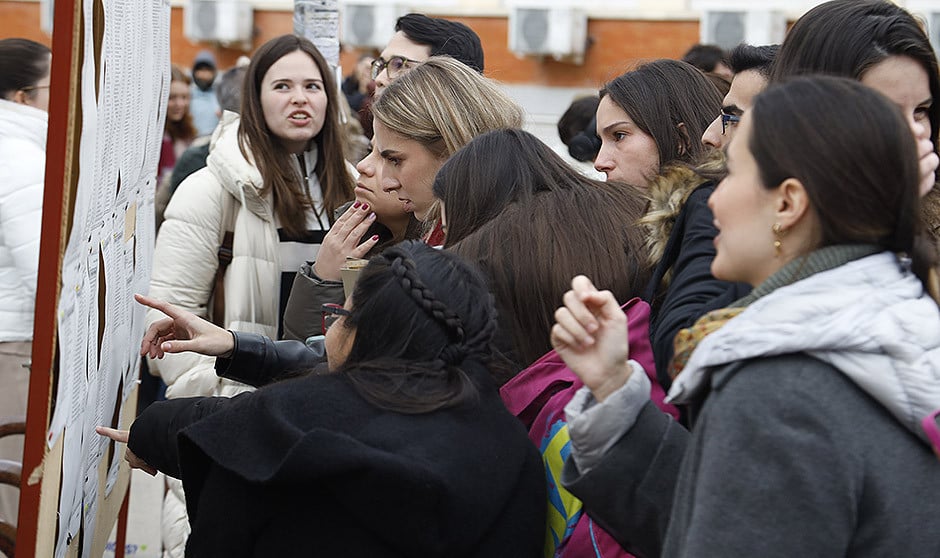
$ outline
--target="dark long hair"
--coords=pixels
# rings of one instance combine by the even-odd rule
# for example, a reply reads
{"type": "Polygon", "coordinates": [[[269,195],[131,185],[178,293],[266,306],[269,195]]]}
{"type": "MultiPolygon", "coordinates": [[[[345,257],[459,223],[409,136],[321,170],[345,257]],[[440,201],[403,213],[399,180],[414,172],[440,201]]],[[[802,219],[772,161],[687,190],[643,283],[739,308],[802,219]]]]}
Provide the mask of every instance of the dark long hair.
{"type": "Polygon", "coordinates": [[[753,126],[748,146],[758,166],[762,183],[771,190],[789,178],[796,178],[804,185],[820,226],[820,247],[842,244],[874,244],[886,250],[908,253],[914,262],[914,270],[926,286],[933,253],[917,240],[920,228],[918,187],[919,171],[916,147],[907,123],[896,106],[877,92],[854,81],[844,78],[815,76],[797,78],[773,86],[757,97],[751,111],[753,126]]]}
{"type": "MultiPolygon", "coordinates": [[[[165,132],[174,140],[192,141],[196,136],[197,132],[192,122],[192,115],[190,110],[187,110],[182,119],[176,122],[170,121],[168,117],[165,122],[165,132]]],[[[185,84],[188,89],[191,84],[191,79],[177,65],[171,65],[171,82],[179,82],[185,84]]]]}
{"type": "MultiPolygon", "coordinates": [[[[37,42],[21,38],[8,38],[0,40],[0,98],[8,99],[19,90],[33,86],[50,73],[50,58],[51,52],[49,48],[37,42]]],[[[36,92],[31,90],[29,94],[34,97],[36,92]]]]}
{"type": "Polygon", "coordinates": [[[322,192],[325,211],[331,222],[335,209],[353,197],[354,182],[346,169],[341,128],[338,119],[338,95],[332,70],[315,46],[307,39],[293,35],[283,35],[267,42],[256,51],[247,70],[242,98],[239,131],[239,148],[247,159],[254,160],[263,178],[263,192],[273,191],[274,210],[286,231],[294,236],[300,236],[306,229],[305,211],[310,205],[302,178],[296,171],[290,154],[279,143],[270,131],[264,118],[260,97],[261,84],[264,76],[274,63],[292,52],[301,51],[310,56],[320,71],[327,97],[327,105],[324,124],[320,132],[313,140],[319,150],[315,170],[322,192]]]}
{"type": "Polygon", "coordinates": [[[820,5],[807,12],[791,28],[777,55],[771,75],[771,81],[780,81],[790,76],[812,74],[829,74],[860,80],[871,67],[891,56],[907,56],[916,61],[927,73],[933,101],[929,113],[934,148],[937,152],[937,133],[940,127],[940,76],[936,55],[921,25],[909,12],[891,2],[882,0],[834,0],[820,5]]]}
{"type": "Polygon", "coordinates": [[[663,59],[644,64],[610,81],[600,92],[600,97],[609,96],[612,101],[631,116],[637,126],[652,137],[657,145],[661,167],[677,162],[694,163],[702,157],[706,149],[699,139],[721,109],[721,96],[715,87],[701,71],[691,65],[680,61],[663,59]],[[679,124],[685,124],[684,132],[679,129],[679,124]]]}
{"type": "Polygon", "coordinates": [[[467,167],[454,158],[455,166],[440,180],[448,223],[448,247],[485,272],[500,315],[501,339],[512,345],[502,347],[518,369],[528,365],[550,350],[549,336],[558,302],[569,288],[571,277],[587,273],[599,288],[610,290],[623,302],[640,295],[650,277],[642,231],[636,223],[645,210],[646,200],[638,190],[626,185],[592,181],[573,170],[530,134],[509,130],[489,134],[465,155],[465,162],[476,160],[471,155],[481,155],[488,165],[467,167]],[[450,184],[452,179],[469,181],[450,184]],[[474,170],[481,174],[473,179],[474,170]]]}
{"type": "Polygon", "coordinates": [[[431,248],[419,241],[406,241],[372,258],[357,280],[353,294],[351,315],[335,327],[356,328],[356,335],[347,358],[339,372],[347,375],[362,396],[378,407],[404,413],[424,413],[461,404],[478,396],[479,382],[487,380],[485,368],[494,355],[492,342],[496,328],[496,313],[492,298],[480,273],[453,254],[431,248]]]}

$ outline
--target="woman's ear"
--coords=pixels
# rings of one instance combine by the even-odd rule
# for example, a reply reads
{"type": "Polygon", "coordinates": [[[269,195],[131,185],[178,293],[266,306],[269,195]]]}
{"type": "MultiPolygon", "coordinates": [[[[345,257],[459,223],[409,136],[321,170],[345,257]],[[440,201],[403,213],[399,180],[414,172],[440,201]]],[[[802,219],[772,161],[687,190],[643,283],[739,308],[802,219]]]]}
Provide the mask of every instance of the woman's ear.
{"type": "Polygon", "coordinates": [[[776,221],[784,230],[788,230],[804,222],[810,213],[810,200],[807,192],[801,181],[795,178],[788,178],[782,182],[776,190],[776,221]]]}
{"type": "Polygon", "coordinates": [[[682,156],[689,152],[691,146],[687,128],[683,122],[680,122],[676,127],[680,137],[679,145],[677,147],[677,153],[682,156]]]}
{"type": "Polygon", "coordinates": [[[12,101],[21,104],[28,104],[28,92],[22,89],[15,92],[11,98],[12,101]]]}

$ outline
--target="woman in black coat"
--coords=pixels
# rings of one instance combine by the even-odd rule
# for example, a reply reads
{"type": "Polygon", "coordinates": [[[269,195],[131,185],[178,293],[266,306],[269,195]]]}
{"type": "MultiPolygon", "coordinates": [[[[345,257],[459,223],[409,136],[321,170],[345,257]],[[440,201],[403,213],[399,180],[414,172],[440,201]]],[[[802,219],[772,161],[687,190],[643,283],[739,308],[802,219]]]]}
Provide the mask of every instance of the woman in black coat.
{"type": "MultiPolygon", "coordinates": [[[[493,305],[480,276],[455,256],[417,243],[405,243],[374,258],[362,273],[346,306],[326,309],[326,342],[330,374],[308,374],[229,399],[200,397],[153,404],[134,422],[129,433],[101,428],[100,433],[129,444],[126,459],[135,467],[160,470],[183,480],[193,530],[187,546],[187,556],[537,556],[544,540],[545,490],[541,460],[522,425],[504,409],[488,371],[496,322],[493,305]]],[[[159,353],[189,343],[194,330],[205,327],[192,316],[169,308],[172,318],[162,331],[149,330],[143,348],[159,353]]],[[[234,348],[234,338],[223,330],[212,339],[225,339],[215,346],[220,357],[234,348]]]]}

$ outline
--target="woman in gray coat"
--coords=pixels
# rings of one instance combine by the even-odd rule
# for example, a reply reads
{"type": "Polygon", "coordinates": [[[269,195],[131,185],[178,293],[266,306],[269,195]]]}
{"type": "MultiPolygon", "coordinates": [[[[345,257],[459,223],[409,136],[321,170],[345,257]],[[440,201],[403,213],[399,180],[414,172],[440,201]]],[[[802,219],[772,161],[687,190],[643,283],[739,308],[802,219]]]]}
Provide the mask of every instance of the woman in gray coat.
{"type": "Polygon", "coordinates": [[[628,549],[644,556],[936,556],[940,551],[940,535],[934,526],[940,503],[928,496],[940,492],[940,468],[920,421],[940,407],[940,313],[932,291],[932,254],[920,237],[918,156],[914,139],[897,107],[872,89],[842,78],[798,78],[764,92],[742,119],[729,151],[729,174],[709,200],[719,232],[712,272],[717,278],[753,284],[754,292],[730,307],[711,312],[677,337],[670,401],[690,405],[695,422],[691,435],[649,409],[646,375],[630,373],[622,313],[610,293],[598,292],[585,276],[574,278],[551,334],[554,347],[587,386],[568,406],[573,451],[566,470],[565,485],[584,502],[586,510],[628,549]]]}

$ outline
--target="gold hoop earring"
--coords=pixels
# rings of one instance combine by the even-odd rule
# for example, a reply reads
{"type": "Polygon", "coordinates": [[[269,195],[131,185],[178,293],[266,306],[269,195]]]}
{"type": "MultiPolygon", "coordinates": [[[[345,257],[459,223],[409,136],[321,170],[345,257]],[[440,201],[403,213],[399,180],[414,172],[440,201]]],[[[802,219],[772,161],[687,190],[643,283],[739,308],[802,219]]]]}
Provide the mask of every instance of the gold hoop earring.
{"type": "Polygon", "coordinates": [[[776,223],[771,227],[775,237],[773,245],[775,250],[775,257],[780,257],[782,253],[782,243],[780,239],[783,236],[784,232],[780,224],[776,223]]]}

